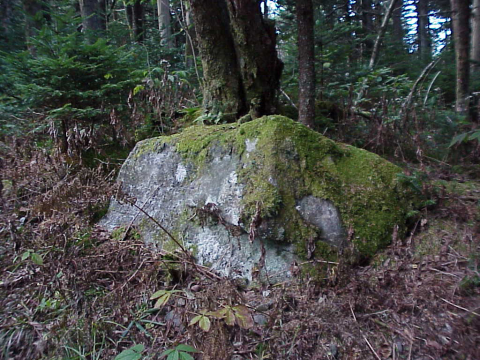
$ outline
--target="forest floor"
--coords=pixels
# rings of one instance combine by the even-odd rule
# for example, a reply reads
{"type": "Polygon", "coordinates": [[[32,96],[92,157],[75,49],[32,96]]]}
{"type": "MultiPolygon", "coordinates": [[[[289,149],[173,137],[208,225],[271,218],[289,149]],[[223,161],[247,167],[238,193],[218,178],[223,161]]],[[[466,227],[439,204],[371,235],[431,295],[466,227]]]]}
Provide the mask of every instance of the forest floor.
{"type": "Polygon", "coordinates": [[[419,212],[406,239],[397,239],[366,266],[348,267],[327,265],[328,278],[320,283],[299,277],[294,282],[247,288],[240,283],[224,279],[178,254],[154,252],[139,240],[134,228],[111,234],[94,225],[113,191],[111,174],[106,177],[104,170],[77,170],[45,154],[13,149],[4,159],[0,223],[0,359],[113,359],[123,350],[124,359],[158,359],[165,350],[172,349],[169,359],[305,359],[480,359],[480,277],[478,269],[480,258],[480,182],[443,171],[431,171],[429,183],[436,188],[436,206],[419,212]]]}

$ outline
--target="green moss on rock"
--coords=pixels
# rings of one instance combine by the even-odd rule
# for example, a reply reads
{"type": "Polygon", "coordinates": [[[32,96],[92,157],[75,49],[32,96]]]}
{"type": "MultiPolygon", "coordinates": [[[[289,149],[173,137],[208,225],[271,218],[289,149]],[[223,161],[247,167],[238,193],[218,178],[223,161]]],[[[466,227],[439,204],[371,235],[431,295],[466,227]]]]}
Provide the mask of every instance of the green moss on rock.
{"type": "MultiPolygon", "coordinates": [[[[140,156],[143,152],[157,149],[167,143],[174,145],[179,153],[199,171],[210,157],[214,147],[227,148],[241,160],[238,170],[239,181],[244,184],[242,222],[247,229],[259,203],[262,218],[269,221],[271,225],[268,232],[272,237],[296,244],[297,252],[306,256],[307,243],[319,240],[322,235],[318,229],[305,221],[297,209],[298,201],[309,195],[332,202],[340,212],[345,230],[351,243],[362,256],[370,257],[379,249],[389,244],[395,226],[402,228],[408,204],[405,192],[396,181],[396,175],[401,169],[371,152],[335,142],[287,118],[280,116],[267,116],[247,123],[210,126],[191,126],[178,135],[147,140],[139,148],[135,156],[140,156]]],[[[336,250],[323,244],[316,246],[315,256],[334,259],[336,250]]]]}

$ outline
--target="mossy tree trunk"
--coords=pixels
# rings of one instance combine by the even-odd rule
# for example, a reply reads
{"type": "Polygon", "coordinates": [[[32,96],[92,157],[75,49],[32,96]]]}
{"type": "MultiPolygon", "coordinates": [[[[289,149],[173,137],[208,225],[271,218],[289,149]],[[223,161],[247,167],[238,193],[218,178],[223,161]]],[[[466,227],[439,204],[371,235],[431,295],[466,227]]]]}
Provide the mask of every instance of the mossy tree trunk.
{"type": "Polygon", "coordinates": [[[298,47],[299,69],[299,121],[308,127],[313,128],[315,116],[315,75],[314,34],[314,19],[313,4],[312,0],[296,0],[296,13],[298,33],[298,47]]]}
{"type": "Polygon", "coordinates": [[[276,47],[276,38],[275,29],[272,22],[264,19],[260,8],[261,0],[191,0],[192,14],[197,35],[198,46],[204,70],[204,99],[203,106],[206,113],[216,116],[221,113],[224,120],[232,121],[241,116],[249,114],[254,118],[275,112],[276,104],[276,95],[283,64],[278,58],[276,47]]]}

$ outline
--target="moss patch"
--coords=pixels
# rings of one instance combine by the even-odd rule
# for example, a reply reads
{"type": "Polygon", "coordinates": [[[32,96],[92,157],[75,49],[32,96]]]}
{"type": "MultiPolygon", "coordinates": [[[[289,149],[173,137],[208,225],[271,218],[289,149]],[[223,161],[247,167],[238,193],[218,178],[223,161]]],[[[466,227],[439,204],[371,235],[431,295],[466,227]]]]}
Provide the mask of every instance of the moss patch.
{"type": "Polygon", "coordinates": [[[280,116],[268,116],[243,124],[234,124],[211,126],[193,126],[174,136],[149,139],[138,146],[135,156],[141,156],[143,152],[159,150],[166,143],[175,146],[178,152],[200,172],[216,147],[226,148],[240,158],[241,165],[237,170],[240,181],[245,184],[242,221],[246,229],[259,204],[262,218],[269,220],[270,226],[266,234],[274,238],[294,243],[299,254],[306,255],[307,243],[316,242],[315,256],[332,259],[336,250],[317,242],[322,237],[318,229],[306,223],[296,208],[299,200],[309,195],[331,201],[340,211],[345,228],[353,245],[362,256],[370,257],[379,249],[389,244],[394,226],[403,226],[408,203],[405,191],[397,184],[396,175],[401,169],[375,154],[353,147],[337,143],[287,118],[280,116]]]}

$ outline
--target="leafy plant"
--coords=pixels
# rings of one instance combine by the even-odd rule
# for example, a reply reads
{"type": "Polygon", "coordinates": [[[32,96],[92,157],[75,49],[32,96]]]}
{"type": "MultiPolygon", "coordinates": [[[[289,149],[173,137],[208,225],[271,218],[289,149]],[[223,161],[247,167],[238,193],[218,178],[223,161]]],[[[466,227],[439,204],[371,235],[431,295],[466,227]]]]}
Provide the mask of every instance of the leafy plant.
{"type": "Polygon", "coordinates": [[[253,325],[253,319],[250,311],[246,306],[242,305],[235,306],[222,306],[224,307],[210,314],[219,319],[224,319],[227,325],[232,326],[236,324],[242,328],[247,329],[251,328],[253,325]]]}
{"type": "Polygon", "coordinates": [[[36,253],[32,250],[27,250],[22,254],[21,259],[23,261],[27,261],[25,260],[31,259],[34,264],[39,265],[43,265],[43,260],[42,256],[36,253]]]}
{"type": "Polygon", "coordinates": [[[154,308],[160,308],[164,306],[166,304],[173,294],[183,292],[180,290],[160,290],[156,292],[150,297],[150,301],[151,300],[159,299],[155,302],[154,308]]]}
{"type": "Polygon", "coordinates": [[[200,312],[200,314],[196,316],[190,321],[189,326],[192,326],[198,323],[198,325],[203,331],[207,332],[210,330],[211,326],[211,322],[208,316],[210,313],[204,310],[200,312]]]}
{"type": "Polygon", "coordinates": [[[192,355],[189,354],[192,353],[199,353],[199,351],[193,347],[188,345],[183,344],[179,344],[173,349],[169,349],[163,352],[160,356],[162,358],[166,357],[167,360],[192,360],[194,359],[192,355]]]}
{"type": "Polygon", "coordinates": [[[459,145],[463,143],[475,140],[477,140],[477,142],[480,142],[480,130],[476,129],[468,132],[462,133],[454,137],[451,142],[449,146],[449,148],[453,147],[454,146],[459,145]]]}
{"type": "Polygon", "coordinates": [[[136,344],[130,348],[123,351],[121,353],[116,356],[114,360],[140,360],[142,356],[143,355],[141,355],[145,348],[143,344],[136,344]]]}

